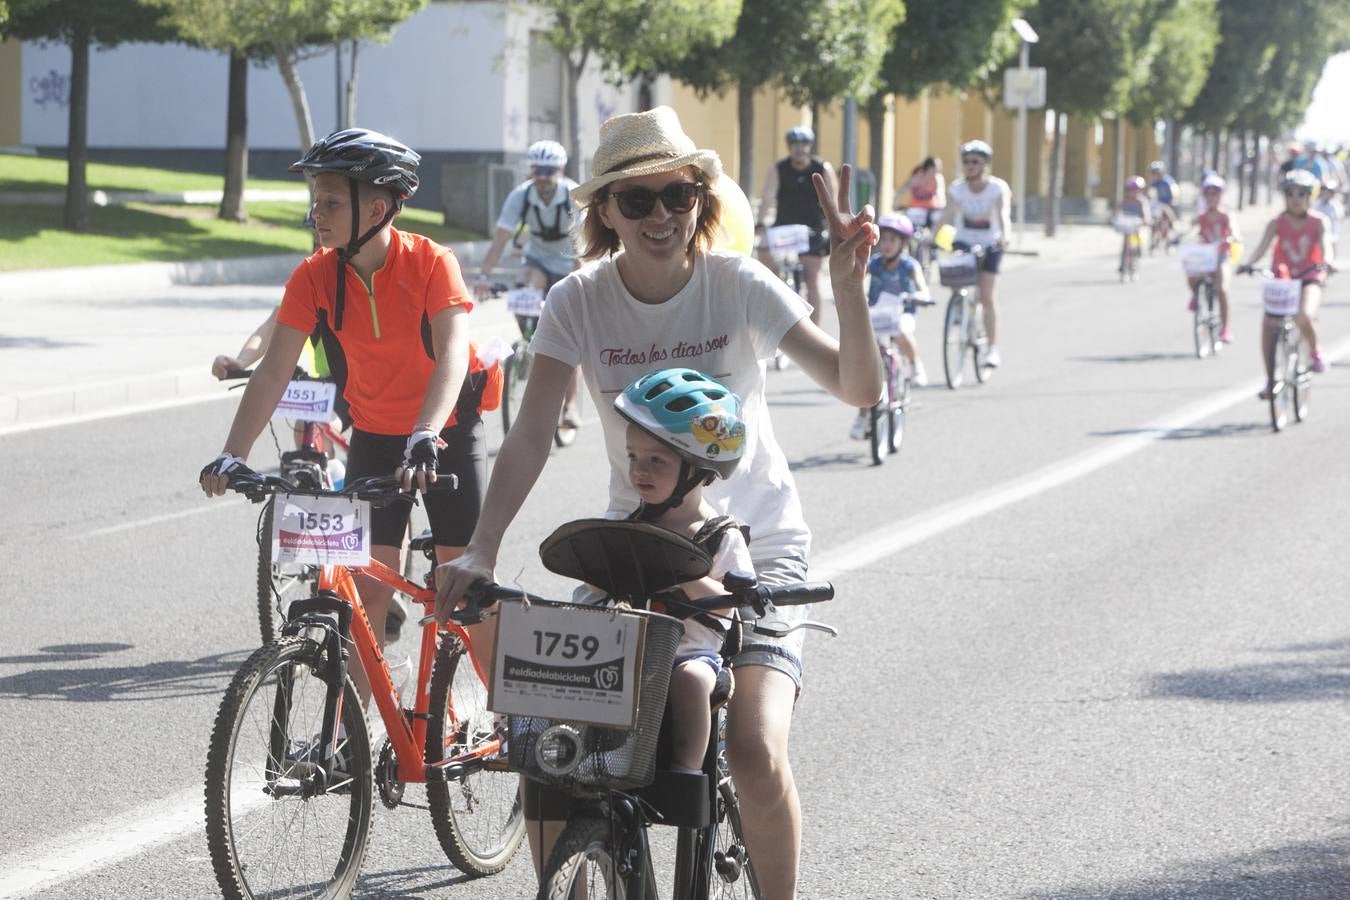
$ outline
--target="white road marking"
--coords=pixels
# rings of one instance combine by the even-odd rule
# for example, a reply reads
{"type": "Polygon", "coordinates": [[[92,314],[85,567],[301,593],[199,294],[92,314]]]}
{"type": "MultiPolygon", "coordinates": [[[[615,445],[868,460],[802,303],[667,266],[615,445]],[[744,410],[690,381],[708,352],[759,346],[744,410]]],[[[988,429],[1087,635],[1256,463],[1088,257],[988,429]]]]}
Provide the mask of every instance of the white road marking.
{"type": "Polygon", "coordinates": [[[194,516],[237,506],[244,502],[242,498],[236,496],[231,498],[215,498],[209,503],[204,496],[202,505],[175,512],[152,516],[105,527],[74,535],[74,540],[79,540],[99,537],[147,526],[194,516]]]}
{"type": "Polygon", "coordinates": [[[0,437],[11,435],[92,422],[107,419],[226,399],[238,399],[236,394],[223,391],[219,393],[189,395],[139,404],[118,406],[77,414],[47,418],[0,426],[0,437]]]}
{"type": "MultiPolygon", "coordinates": [[[[847,549],[817,555],[811,569],[811,578],[830,580],[978,518],[1100,470],[1131,455],[1164,438],[1237,404],[1252,402],[1259,385],[1255,382],[1224,391],[1184,409],[1134,434],[1109,439],[1105,445],[979,493],[916,516],[853,541],[847,549]]],[[[24,862],[10,866],[0,859],[0,900],[24,896],[40,888],[49,888],[134,855],[203,825],[201,787],[197,787],[121,816],[23,851],[24,862]]],[[[1329,362],[1350,354],[1350,338],[1323,354],[1329,362]]],[[[150,523],[145,520],[113,528],[128,528],[150,523]]]]}

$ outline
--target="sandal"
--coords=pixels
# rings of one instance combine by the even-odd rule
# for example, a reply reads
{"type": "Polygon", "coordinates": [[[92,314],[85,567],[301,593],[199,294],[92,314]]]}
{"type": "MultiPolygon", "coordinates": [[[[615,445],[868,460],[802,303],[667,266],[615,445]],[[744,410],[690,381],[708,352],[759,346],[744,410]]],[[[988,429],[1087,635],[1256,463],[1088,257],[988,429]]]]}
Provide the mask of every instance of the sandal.
{"type": "Polygon", "coordinates": [[[564,415],[561,419],[558,428],[572,430],[579,430],[580,426],[580,422],[572,415],[564,415]]]}

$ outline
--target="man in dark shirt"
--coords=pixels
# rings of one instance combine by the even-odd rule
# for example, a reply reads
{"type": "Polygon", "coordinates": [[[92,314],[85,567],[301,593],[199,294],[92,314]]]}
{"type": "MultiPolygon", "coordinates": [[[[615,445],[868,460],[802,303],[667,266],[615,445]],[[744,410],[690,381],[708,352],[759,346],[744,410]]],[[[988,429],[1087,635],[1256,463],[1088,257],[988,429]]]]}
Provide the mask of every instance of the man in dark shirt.
{"type": "MultiPolygon", "coordinates": [[[[819,173],[826,181],[832,194],[837,194],[837,183],[834,171],[830,164],[813,155],[814,133],[808,126],[797,126],[788,130],[786,136],[789,152],[787,157],[775,163],[768,171],[761,196],[759,226],[806,225],[812,232],[809,249],[799,254],[812,321],[819,324],[821,304],[819,274],[823,258],[830,252],[824,212],[820,209],[812,179],[813,174],[819,173]]],[[[771,269],[776,269],[776,264],[766,242],[761,242],[756,257],[771,269]]]]}

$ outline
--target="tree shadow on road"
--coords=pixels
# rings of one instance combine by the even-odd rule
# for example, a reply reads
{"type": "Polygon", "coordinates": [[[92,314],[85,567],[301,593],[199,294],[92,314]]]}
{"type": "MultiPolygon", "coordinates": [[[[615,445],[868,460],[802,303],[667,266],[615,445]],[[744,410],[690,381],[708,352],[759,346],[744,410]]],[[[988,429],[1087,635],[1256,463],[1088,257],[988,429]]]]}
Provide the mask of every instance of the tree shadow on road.
{"type": "Polygon", "coordinates": [[[73,662],[92,659],[105,654],[131,649],[135,645],[108,642],[110,643],[91,643],[52,645],[38,648],[38,654],[20,656],[0,657],[0,665],[13,665],[55,662],[73,662]]]}
{"type": "Polygon", "coordinates": [[[794,471],[813,469],[871,467],[871,461],[866,452],[860,450],[858,453],[831,453],[817,454],[793,461],[789,461],[789,470],[794,471]]]}
{"type": "Polygon", "coordinates": [[[1350,896],[1350,836],[1338,835],[1323,840],[1298,842],[1260,850],[1247,854],[1201,859],[1176,864],[1171,874],[1124,883],[1095,883],[1059,890],[1022,894],[1025,900],[1185,900],[1320,900],[1350,896]]]}
{"type": "Polygon", "coordinates": [[[1205,438],[1217,438],[1264,434],[1270,431],[1270,424],[1262,422],[1244,422],[1240,423],[1225,423],[1209,426],[1195,426],[1171,429],[1158,433],[1159,429],[1147,427],[1095,432],[1088,433],[1093,437],[1119,437],[1140,434],[1156,434],[1160,440],[1189,440],[1205,438]]]}
{"type": "Polygon", "coordinates": [[[1341,641],[1291,645],[1268,649],[1263,652],[1285,655],[1273,661],[1218,669],[1200,669],[1154,675],[1144,696],[1154,698],[1179,698],[1231,703],[1271,703],[1340,700],[1350,699],[1350,638],[1341,641]]]}
{"type": "MultiPolygon", "coordinates": [[[[40,668],[12,675],[0,676],[0,699],[10,698],[91,702],[163,700],[189,696],[218,695],[223,692],[229,679],[252,650],[241,650],[201,657],[191,660],[167,660],[121,667],[40,668]]],[[[49,656],[27,656],[0,658],[0,663],[17,664],[79,661],[97,656],[109,649],[83,653],[77,650],[68,654],[54,653],[49,656]]],[[[129,645],[65,645],[74,648],[86,647],[130,649],[129,645]]]]}
{"type": "Polygon", "coordinates": [[[90,346],[85,342],[54,340],[46,337],[28,336],[12,336],[0,334],[0,349],[58,349],[79,346],[90,346]]]}
{"type": "Polygon", "coordinates": [[[1078,356],[1068,358],[1072,362],[1087,362],[1119,364],[1151,363],[1169,361],[1194,360],[1196,356],[1192,353],[1172,352],[1141,352],[1132,354],[1093,356],[1078,356]]]}

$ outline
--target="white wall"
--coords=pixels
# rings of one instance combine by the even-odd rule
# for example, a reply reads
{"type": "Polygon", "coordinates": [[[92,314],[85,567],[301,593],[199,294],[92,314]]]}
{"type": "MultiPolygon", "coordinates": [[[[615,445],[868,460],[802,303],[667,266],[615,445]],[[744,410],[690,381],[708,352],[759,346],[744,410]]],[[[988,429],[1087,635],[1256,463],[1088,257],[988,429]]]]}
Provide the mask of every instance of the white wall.
{"type": "MultiPolygon", "coordinates": [[[[502,150],[506,136],[504,91],[514,78],[506,51],[507,3],[500,2],[433,3],[397,27],[392,43],[362,45],[358,75],[358,124],[390,133],[419,150],[502,150]]],[[[91,53],[89,144],[95,147],[221,148],[224,141],[228,62],[224,54],[176,45],[130,44],[91,53]]],[[[299,149],[300,139],[287,91],[275,67],[251,67],[249,81],[249,143],[254,148],[299,149]]],[[[317,136],[330,132],[336,125],[334,56],[330,49],[299,66],[317,136]]],[[[69,110],[51,101],[40,106],[33,91],[25,91],[22,119],[22,142],[33,147],[65,145],[69,110]]],[[[67,46],[23,45],[23,86],[53,71],[68,77],[71,57],[67,46]]]]}

